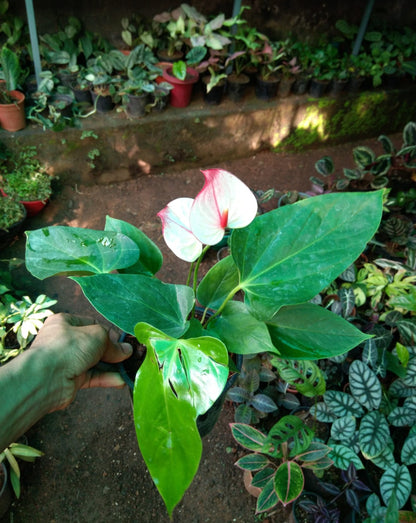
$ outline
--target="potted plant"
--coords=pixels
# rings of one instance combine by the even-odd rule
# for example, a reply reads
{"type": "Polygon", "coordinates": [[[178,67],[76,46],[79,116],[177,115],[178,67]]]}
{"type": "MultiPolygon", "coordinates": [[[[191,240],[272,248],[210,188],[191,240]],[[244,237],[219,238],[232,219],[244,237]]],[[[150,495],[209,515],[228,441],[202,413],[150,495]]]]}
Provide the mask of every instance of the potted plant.
{"type": "Polygon", "coordinates": [[[143,116],[150,99],[149,95],[155,91],[156,85],[153,80],[157,76],[157,72],[152,75],[147,71],[140,67],[136,67],[128,70],[128,79],[122,84],[120,92],[128,115],[135,117],[143,116]]]}
{"type": "Polygon", "coordinates": [[[197,429],[197,418],[208,411],[221,395],[228,378],[233,354],[252,354],[267,351],[284,358],[315,359],[343,353],[368,338],[351,324],[322,307],[307,302],[355,260],[377,229],[382,214],[382,192],[330,194],[307,199],[256,217],[257,201],[252,191],[233,175],[220,169],[204,170],[205,186],[195,199],[178,198],[160,212],[165,241],[177,256],[191,263],[187,285],[165,284],[155,277],[163,262],[159,249],[143,232],[126,222],[107,217],[104,231],[55,226],[27,232],[26,263],[28,270],[39,279],[68,271],[97,310],[124,332],[135,335],[146,348],[146,356],[137,373],[133,394],[135,423],[140,449],[170,515],[196,473],[201,455],[202,442],[197,429]],[[199,283],[198,269],[207,249],[221,240],[226,229],[231,229],[230,255],[215,264],[199,283]],[[196,302],[204,309],[199,320],[194,317],[196,302]],[[234,298],[241,290],[244,294],[244,302],[234,298]]]}
{"type": "Polygon", "coordinates": [[[26,211],[24,205],[10,197],[2,196],[0,199],[0,244],[1,248],[7,247],[22,229],[24,221],[26,217],[26,211]]]}
{"type": "Polygon", "coordinates": [[[172,63],[181,60],[184,55],[183,50],[186,27],[185,23],[186,15],[182,8],[180,7],[170,12],[163,12],[154,16],[153,21],[156,25],[161,36],[157,53],[159,59],[163,62],[168,62],[172,63]]]}
{"type": "Polygon", "coordinates": [[[0,124],[2,128],[8,131],[13,132],[23,129],[26,125],[25,112],[24,107],[25,95],[17,89],[23,77],[23,72],[21,68],[18,55],[5,46],[3,46],[0,55],[0,60],[1,72],[3,80],[0,84],[0,124]]]}
{"type": "Polygon", "coordinates": [[[8,159],[3,162],[0,171],[1,192],[5,195],[10,196],[19,201],[25,206],[28,216],[32,216],[41,211],[46,204],[52,192],[51,184],[52,178],[46,171],[46,169],[37,158],[37,150],[35,146],[28,146],[21,149],[18,155],[10,155],[8,159]]]}
{"type": "Polygon", "coordinates": [[[263,49],[257,54],[258,64],[258,73],[256,81],[255,91],[257,98],[268,101],[276,97],[280,78],[278,73],[282,67],[282,59],[284,56],[284,51],[278,42],[272,42],[266,39],[263,49]]]}
{"type": "MultiPolygon", "coordinates": [[[[170,100],[170,106],[182,108],[188,106],[191,100],[193,85],[198,81],[199,75],[197,70],[187,65],[185,61],[181,60],[176,62],[175,62],[170,66],[163,69],[163,79],[172,85],[170,100]]],[[[204,56],[206,51],[204,48],[198,48],[198,52],[203,49],[204,56]]]]}
{"type": "MultiPolygon", "coordinates": [[[[226,86],[227,75],[225,71],[222,54],[216,51],[210,49],[208,58],[201,61],[196,67],[196,69],[202,76],[203,96],[205,101],[210,104],[218,104],[221,102],[226,86]]],[[[194,48],[195,51],[198,48],[194,48]]]]}

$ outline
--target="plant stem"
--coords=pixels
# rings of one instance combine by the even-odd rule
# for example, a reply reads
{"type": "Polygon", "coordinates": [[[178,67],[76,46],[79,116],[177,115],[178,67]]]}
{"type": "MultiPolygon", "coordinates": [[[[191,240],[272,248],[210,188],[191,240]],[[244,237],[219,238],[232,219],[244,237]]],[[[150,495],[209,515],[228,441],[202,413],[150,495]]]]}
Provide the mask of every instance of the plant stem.
{"type": "Polygon", "coordinates": [[[241,289],[240,285],[238,285],[233,289],[232,289],[216,312],[209,318],[207,324],[209,324],[211,320],[220,315],[226,305],[234,296],[241,289]]]}

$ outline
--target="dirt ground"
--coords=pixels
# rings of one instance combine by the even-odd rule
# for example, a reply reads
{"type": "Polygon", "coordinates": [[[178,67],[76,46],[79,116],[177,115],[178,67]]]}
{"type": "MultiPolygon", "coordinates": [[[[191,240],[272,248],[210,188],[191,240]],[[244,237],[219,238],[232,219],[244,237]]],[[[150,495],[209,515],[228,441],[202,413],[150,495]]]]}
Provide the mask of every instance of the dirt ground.
{"type": "MultiPolygon", "coordinates": [[[[22,465],[22,494],[20,500],[16,500],[2,522],[29,523],[103,522],[162,523],[169,521],[164,506],[139,453],[134,430],[130,397],[127,390],[96,389],[80,392],[72,405],[64,411],[49,414],[27,433],[29,444],[43,451],[45,455],[35,463],[22,465]]],[[[160,276],[164,281],[184,282],[188,264],[175,258],[164,245],[160,222],[155,214],[171,200],[180,196],[195,196],[204,182],[198,168],[177,173],[147,176],[116,185],[74,186],[58,187],[42,214],[31,219],[27,227],[33,229],[44,225],[59,224],[102,229],[106,215],[131,222],[139,227],[161,247],[165,261],[160,276]]],[[[233,406],[227,403],[213,433],[204,438],[204,450],[199,470],[190,488],[174,512],[173,523],[247,523],[261,521],[284,523],[290,520],[290,508],[278,508],[274,514],[266,517],[255,516],[255,499],[245,490],[241,471],[233,465],[240,452],[232,438],[228,425],[233,419],[233,406]]],[[[289,155],[281,155],[265,152],[249,158],[216,165],[234,173],[255,190],[308,190],[310,176],[314,174],[314,163],[324,155],[331,155],[337,168],[353,167],[352,152],[354,143],[289,155]]],[[[22,268],[15,273],[18,283],[33,294],[41,292],[59,300],[54,310],[98,317],[86,301],[75,283],[65,278],[51,278],[43,282],[35,281],[22,268]]],[[[1,254],[1,258],[24,257],[24,242],[22,238],[1,254]]],[[[377,139],[359,141],[380,150],[377,139]]],[[[400,144],[400,135],[393,139],[400,144]]]]}

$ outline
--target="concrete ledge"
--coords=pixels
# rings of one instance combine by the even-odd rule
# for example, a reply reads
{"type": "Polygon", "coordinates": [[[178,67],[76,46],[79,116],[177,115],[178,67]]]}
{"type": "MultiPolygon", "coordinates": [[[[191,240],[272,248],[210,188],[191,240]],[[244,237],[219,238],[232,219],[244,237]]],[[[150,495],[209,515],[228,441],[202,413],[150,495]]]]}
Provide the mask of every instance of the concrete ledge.
{"type": "Polygon", "coordinates": [[[307,95],[290,97],[267,102],[257,100],[251,92],[243,102],[236,104],[226,99],[218,106],[205,105],[198,91],[187,109],[170,108],[160,113],[153,113],[136,120],[128,119],[124,113],[97,114],[82,120],[80,128],[68,128],[60,132],[44,131],[40,128],[29,124],[27,128],[17,133],[0,132],[0,141],[12,150],[28,145],[37,145],[40,159],[51,165],[51,171],[65,183],[93,184],[118,182],[152,173],[168,172],[194,166],[205,166],[232,159],[247,157],[260,150],[272,148],[278,151],[294,151],[325,144],[334,144],[401,131],[406,122],[416,118],[416,84],[411,84],[400,90],[378,90],[346,94],[336,98],[329,97],[314,99],[307,95]]]}

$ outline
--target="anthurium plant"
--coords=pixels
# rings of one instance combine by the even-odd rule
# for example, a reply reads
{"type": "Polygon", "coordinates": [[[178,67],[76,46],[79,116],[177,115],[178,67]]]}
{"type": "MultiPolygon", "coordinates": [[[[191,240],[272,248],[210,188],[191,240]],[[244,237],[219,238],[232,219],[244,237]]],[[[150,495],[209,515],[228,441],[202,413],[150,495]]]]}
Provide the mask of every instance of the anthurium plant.
{"type": "Polygon", "coordinates": [[[80,285],[86,297],[101,314],[125,332],[133,334],[147,347],[146,356],[136,375],[133,397],[135,424],[140,450],[170,515],[196,474],[201,456],[202,444],[197,427],[197,417],[207,412],[223,391],[229,374],[229,354],[260,354],[266,351],[285,359],[320,359],[344,353],[369,337],[342,318],[309,301],[357,258],[378,228],[382,212],[382,192],[326,194],[297,202],[258,216],[257,201],[252,191],[234,175],[220,169],[204,170],[205,184],[195,199],[177,198],[159,212],[165,241],[177,256],[191,264],[187,285],[164,283],[155,277],[163,262],[159,248],[139,229],[123,221],[108,217],[103,231],[61,226],[54,226],[27,232],[26,263],[30,273],[41,279],[64,272],[80,285]],[[227,230],[232,230],[229,242],[231,254],[215,264],[199,282],[198,269],[207,249],[221,240],[227,230]],[[196,304],[204,309],[200,320],[193,317],[196,304]]]}

